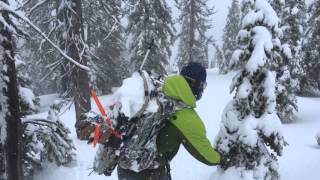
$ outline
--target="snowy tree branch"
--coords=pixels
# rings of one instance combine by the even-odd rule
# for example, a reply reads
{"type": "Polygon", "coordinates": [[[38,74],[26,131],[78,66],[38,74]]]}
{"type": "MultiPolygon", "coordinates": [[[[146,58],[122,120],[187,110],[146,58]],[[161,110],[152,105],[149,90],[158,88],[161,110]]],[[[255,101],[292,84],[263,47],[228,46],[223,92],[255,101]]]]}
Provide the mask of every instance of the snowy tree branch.
{"type": "Polygon", "coordinates": [[[39,34],[52,46],[63,56],[72,63],[79,67],[80,68],[87,71],[90,71],[90,68],[86,66],[81,64],[75,60],[73,59],[64,52],[53,42],[36,26],[26,17],[25,16],[15,12],[13,9],[6,4],[4,2],[0,1],[0,11],[6,11],[16,17],[22,20],[32,27],[35,31],[39,34]]]}

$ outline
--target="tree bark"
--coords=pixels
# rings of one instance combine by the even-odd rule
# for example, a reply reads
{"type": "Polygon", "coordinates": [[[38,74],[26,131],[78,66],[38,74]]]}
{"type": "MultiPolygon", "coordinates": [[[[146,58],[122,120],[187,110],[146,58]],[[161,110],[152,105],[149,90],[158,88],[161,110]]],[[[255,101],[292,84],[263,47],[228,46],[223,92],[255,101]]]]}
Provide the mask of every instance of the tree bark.
{"type": "MultiPolygon", "coordinates": [[[[0,147],[4,149],[4,170],[6,180],[22,180],[23,172],[22,174],[21,152],[21,139],[22,135],[20,114],[19,105],[19,100],[17,82],[15,63],[14,56],[14,49],[12,37],[12,33],[5,27],[3,23],[0,23],[0,36],[2,36],[1,43],[1,57],[0,59],[6,68],[6,70],[2,70],[2,75],[8,79],[8,80],[4,82],[3,92],[3,96],[6,97],[6,107],[1,107],[0,111],[4,111],[5,116],[6,128],[6,137],[4,147],[0,147]]],[[[0,15],[8,24],[13,24],[9,17],[7,12],[3,11],[0,15]]],[[[2,0],[3,2],[8,3],[6,0],[2,0]]]]}
{"type": "MultiPolygon", "coordinates": [[[[91,110],[90,95],[90,90],[88,72],[75,66],[72,69],[72,76],[71,74],[72,82],[72,91],[74,99],[76,115],[76,120],[77,122],[81,121],[81,115],[90,111],[91,110]]],[[[71,57],[76,60],[83,65],[87,65],[87,63],[84,54],[80,51],[83,49],[83,45],[80,39],[84,40],[83,30],[82,13],[82,4],[81,0],[72,0],[72,5],[71,7],[73,11],[69,11],[71,19],[72,17],[70,32],[69,30],[69,35],[72,39],[70,46],[69,52],[71,57]]],[[[76,135],[79,137],[79,134],[76,135]]]]}

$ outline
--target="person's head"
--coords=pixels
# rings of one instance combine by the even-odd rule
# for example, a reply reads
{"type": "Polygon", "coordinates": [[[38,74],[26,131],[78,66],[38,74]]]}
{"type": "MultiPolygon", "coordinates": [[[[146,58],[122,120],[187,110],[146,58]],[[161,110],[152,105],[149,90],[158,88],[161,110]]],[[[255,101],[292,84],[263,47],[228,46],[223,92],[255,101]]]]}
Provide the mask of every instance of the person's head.
{"type": "Polygon", "coordinates": [[[189,85],[193,93],[197,100],[199,100],[202,96],[203,90],[205,89],[206,85],[206,76],[207,76],[205,68],[199,63],[195,62],[191,62],[182,67],[180,74],[181,75],[185,78],[189,85]]]}

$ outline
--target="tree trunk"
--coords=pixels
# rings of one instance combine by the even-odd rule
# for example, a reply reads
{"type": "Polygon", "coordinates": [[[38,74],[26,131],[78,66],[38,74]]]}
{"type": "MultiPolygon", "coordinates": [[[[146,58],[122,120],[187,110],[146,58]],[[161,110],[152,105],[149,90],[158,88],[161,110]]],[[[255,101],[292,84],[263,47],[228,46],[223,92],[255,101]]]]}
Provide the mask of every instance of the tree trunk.
{"type": "Polygon", "coordinates": [[[189,40],[189,58],[187,62],[186,63],[194,61],[194,49],[195,33],[195,16],[194,18],[195,14],[195,4],[194,0],[191,0],[190,3],[190,23],[189,40]]]}
{"type": "MultiPolygon", "coordinates": [[[[8,67],[2,70],[3,82],[2,92],[2,96],[5,97],[4,107],[0,107],[0,113],[4,113],[4,118],[6,125],[6,130],[5,128],[6,136],[4,146],[0,148],[4,153],[4,168],[1,170],[4,170],[4,178],[7,180],[22,180],[22,174],[21,151],[21,135],[22,135],[20,114],[19,105],[19,100],[17,82],[16,71],[14,57],[14,49],[12,39],[12,33],[5,27],[3,23],[0,23],[0,27],[1,45],[0,53],[1,55],[0,60],[2,61],[3,67],[8,67]]],[[[8,24],[12,24],[7,12],[2,12],[0,15],[8,24]]],[[[5,0],[2,0],[2,2],[9,3],[5,0]]]]}
{"type": "MultiPolygon", "coordinates": [[[[72,81],[72,91],[74,99],[76,115],[76,120],[78,123],[81,119],[81,115],[90,111],[91,110],[90,95],[90,90],[88,72],[75,66],[72,69],[72,73],[71,77],[72,81]]],[[[84,40],[83,29],[82,24],[83,26],[82,19],[82,5],[81,0],[72,0],[72,5],[71,7],[73,11],[69,11],[70,15],[69,18],[72,18],[69,34],[72,39],[70,46],[69,52],[71,57],[76,60],[83,65],[87,65],[87,63],[84,55],[81,55],[81,50],[83,49],[83,45],[81,40],[84,40]]],[[[79,134],[78,135],[79,138],[79,134]]]]}

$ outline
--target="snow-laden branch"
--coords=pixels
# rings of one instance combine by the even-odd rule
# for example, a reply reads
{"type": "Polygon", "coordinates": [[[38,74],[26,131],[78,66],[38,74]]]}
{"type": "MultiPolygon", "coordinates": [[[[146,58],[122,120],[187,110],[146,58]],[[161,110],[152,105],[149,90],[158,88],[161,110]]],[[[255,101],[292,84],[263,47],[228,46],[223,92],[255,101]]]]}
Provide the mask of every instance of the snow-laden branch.
{"type": "Polygon", "coordinates": [[[0,1],[0,11],[6,11],[16,17],[22,20],[32,27],[35,31],[39,34],[52,46],[63,56],[72,63],[79,67],[80,68],[87,71],[90,71],[90,68],[86,66],[81,64],[69,56],[62,50],[53,42],[36,26],[26,17],[23,15],[19,13],[18,13],[14,10],[7,4],[2,1],[0,1]]]}

